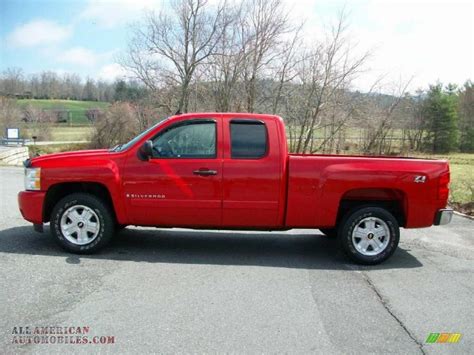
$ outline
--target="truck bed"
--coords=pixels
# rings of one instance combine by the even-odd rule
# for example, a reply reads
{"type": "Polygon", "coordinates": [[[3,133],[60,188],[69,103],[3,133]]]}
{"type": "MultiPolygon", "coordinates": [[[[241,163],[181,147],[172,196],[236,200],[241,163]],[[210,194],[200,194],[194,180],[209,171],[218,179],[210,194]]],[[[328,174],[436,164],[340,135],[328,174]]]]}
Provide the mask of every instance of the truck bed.
{"type": "Polygon", "coordinates": [[[340,204],[346,201],[364,200],[369,202],[384,200],[396,201],[406,217],[402,224],[406,227],[422,227],[432,225],[436,209],[443,208],[446,204],[447,196],[438,196],[438,189],[440,177],[449,174],[448,162],[444,160],[437,160],[395,157],[321,155],[299,154],[289,154],[287,163],[288,177],[287,207],[285,224],[289,227],[310,227],[316,225],[323,227],[331,227],[335,225],[340,204]],[[407,203],[410,199],[409,208],[407,203]]]}

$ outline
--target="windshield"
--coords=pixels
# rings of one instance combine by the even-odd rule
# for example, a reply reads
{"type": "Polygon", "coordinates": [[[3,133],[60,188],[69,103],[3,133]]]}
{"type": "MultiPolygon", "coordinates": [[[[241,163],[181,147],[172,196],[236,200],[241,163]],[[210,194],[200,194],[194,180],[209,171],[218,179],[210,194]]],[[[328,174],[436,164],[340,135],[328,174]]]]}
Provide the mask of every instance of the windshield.
{"type": "Polygon", "coordinates": [[[116,152],[120,152],[126,150],[131,147],[137,142],[140,140],[151,131],[168,120],[169,118],[169,117],[153,125],[128,142],[124,144],[120,144],[115,146],[116,147],[111,148],[111,151],[116,152]]]}

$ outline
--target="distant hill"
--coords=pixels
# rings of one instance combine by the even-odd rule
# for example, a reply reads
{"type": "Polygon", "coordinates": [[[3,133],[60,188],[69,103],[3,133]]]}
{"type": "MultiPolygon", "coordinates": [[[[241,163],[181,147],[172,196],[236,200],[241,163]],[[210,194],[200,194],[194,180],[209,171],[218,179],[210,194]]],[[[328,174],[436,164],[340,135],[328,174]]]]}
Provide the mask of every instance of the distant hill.
{"type": "MultiPolygon", "coordinates": [[[[111,104],[107,102],[93,101],[58,100],[40,99],[19,99],[17,102],[19,106],[23,108],[30,105],[36,107],[43,109],[43,110],[60,111],[64,110],[65,112],[69,112],[70,117],[73,124],[82,124],[89,123],[87,118],[86,113],[89,109],[105,109],[111,104]]],[[[67,114],[64,115],[67,117],[67,114]]]]}

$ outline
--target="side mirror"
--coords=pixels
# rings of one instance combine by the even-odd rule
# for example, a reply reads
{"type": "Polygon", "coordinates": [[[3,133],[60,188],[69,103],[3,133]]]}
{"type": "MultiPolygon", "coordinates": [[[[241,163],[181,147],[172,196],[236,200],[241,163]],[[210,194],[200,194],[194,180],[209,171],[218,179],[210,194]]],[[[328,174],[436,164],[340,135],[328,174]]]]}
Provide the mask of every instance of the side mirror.
{"type": "Polygon", "coordinates": [[[153,143],[151,140],[147,140],[141,147],[139,151],[140,156],[143,160],[147,160],[153,156],[153,143]]]}

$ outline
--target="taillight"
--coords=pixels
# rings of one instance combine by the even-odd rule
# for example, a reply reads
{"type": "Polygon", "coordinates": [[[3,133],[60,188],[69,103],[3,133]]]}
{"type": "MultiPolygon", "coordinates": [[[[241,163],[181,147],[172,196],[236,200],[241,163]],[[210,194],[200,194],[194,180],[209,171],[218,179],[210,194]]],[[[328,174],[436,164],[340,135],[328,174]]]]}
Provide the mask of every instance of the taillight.
{"type": "Polygon", "coordinates": [[[449,196],[449,191],[450,173],[448,172],[442,174],[439,179],[438,188],[438,199],[441,200],[447,200],[449,196]]]}

